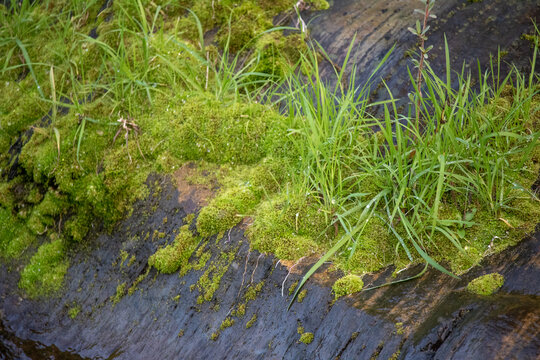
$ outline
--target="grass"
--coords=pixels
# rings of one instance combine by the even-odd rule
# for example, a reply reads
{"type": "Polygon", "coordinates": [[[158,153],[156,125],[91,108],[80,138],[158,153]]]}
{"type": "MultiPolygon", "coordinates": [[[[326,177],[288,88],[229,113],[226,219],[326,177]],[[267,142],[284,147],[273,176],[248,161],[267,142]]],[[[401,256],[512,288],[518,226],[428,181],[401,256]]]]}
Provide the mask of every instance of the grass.
{"type": "MultiPolygon", "coordinates": [[[[4,257],[16,257],[35,241],[34,234],[53,235],[61,215],[66,228],[62,248],[84,240],[95,218],[110,226],[130,212],[133,201],[149,193],[144,182],[151,171],[172,172],[187,161],[209,162],[221,187],[216,196],[201,212],[197,222],[199,234],[210,236],[225,231],[248,216],[255,219],[247,231],[253,248],[293,261],[312,254],[322,256],[296,289],[297,294],[307,279],[327,260],[356,276],[394,263],[399,269],[421,261],[451,276],[462,273],[490,252],[515,243],[540,220],[537,196],[529,190],[539,171],[538,118],[540,98],[537,74],[521,75],[515,68],[504,79],[499,75],[500,57],[478,75],[450,70],[450,55],[446,45],[446,72],[441,78],[424,62],[418,75],[410,75],[415,90],[408,108],[401,112],[388,87],[388,101],[369,103],[370,91],[390,52],[381,61],[366,84],[358,86],[350,59],[353,38],[343,64],[336,66],[324,49],[303,34],[283,35],[284,27],[270,28],[269,21],[276,10],[264,2],[250,2],[232,12],[221,5],[212,18],[210,2],[115,1],[113,7],[98,14],[100,5],[95,2],[32,2],[24,0],[19,7],[0,7],[0,78],[8,94],[0,102],[0,169],[9,168],[8,149],[17,137],[32,126],[34,134],[20,153],[23,176],[10,181],[2,171],[0,220],[5,225],[0,248],[4,257]],[[334,82],[321,78],[319,70],[322,60],[334,66],[334,82]],[[255,13],[262,18],[257,28],[239,26],[255,13]],[[36,126],[49,109],[51,126],[36,126]],[[207,31],[218,26],[217,39],[211,43],[207,31]],[[100,36],[88,36],[95,26],[100,36]],[[372,116],[374,109],[381,109],[381,116],[372,116]],[[505,240],[492,242],[507,233],[505,240]]],[[[188,263],[194,245],[176,242],[158,251],[150,262],[164,273],[174,272],[188,263]]],[[[202,278],[201,299],[210,300],[223,269],[214,268],[202,278]]],[[[292,3],[283,1],[275,8],[292,10],[292,3]]],[[[534,69],[538,48],[537,43],[532,59],[534,69]]]]}

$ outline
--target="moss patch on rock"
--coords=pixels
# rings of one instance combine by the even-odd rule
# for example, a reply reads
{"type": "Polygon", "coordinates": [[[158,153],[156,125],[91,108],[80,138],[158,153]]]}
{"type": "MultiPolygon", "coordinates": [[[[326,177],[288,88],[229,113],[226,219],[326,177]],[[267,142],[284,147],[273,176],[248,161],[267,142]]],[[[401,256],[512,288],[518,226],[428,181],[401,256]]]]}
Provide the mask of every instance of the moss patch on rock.
{"type": "Polygon", "coordinates": [[[32,257],[28,265],[23,269],[19,283],[19,287],[25,291],[30,297],[35,297],[47,295],[51,295],[61,289],[68,266],[68,262],[65,258],[64,253],[65,249],[64,240],[57,239],[40,246],[37,251],[32,257]]]}
{"type": "Polygon", "coordinates": [[[497,291],[504,283],[504,277],[497,273],[490,273],[492,274],[487,274],[474,279],[467,285],[467,290],[473,293],[481,295],[490,295],[497,291]]]}
{"type": "Polygon", "coordinates": [[[364,285],[364,284],[360,276],[350,274],[343,277],[337,280],[332,287],[335,295],[335,299],[361,291],[364,285]]]}
{"type": "Polygon", "coordinates": [[[180,268],[188,266],[189,260],[191,256],[197,247],[200,239],[193,235],[189,229],[189,225],[183,225],[180,229],[172,244],[170,244],[165,247],[160,249],[154,254],[149,257],[148,262],[149,266],[153,266],[161,273],[171,274],[175,272],[180,268]]]}

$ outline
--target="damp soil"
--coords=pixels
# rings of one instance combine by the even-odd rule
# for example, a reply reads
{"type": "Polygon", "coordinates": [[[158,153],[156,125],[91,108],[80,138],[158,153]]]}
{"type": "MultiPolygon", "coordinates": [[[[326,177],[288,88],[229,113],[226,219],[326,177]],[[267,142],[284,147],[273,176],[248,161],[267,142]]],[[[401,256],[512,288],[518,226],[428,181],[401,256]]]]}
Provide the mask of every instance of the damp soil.
{"type": "MultiPolygon", "coordinates": [[[[210,260],[199,270],[191,270],[185,276],[160,274],[148,268],[147,259],[159,248],[172,242],[189,214],[196,213],[216,188],[191,186],[186,179],[192,170],[188,165],[172,176],[152,175],[148,180],[151,193],[148,198],[135,204],[133,214],[108,234],[97,227],[85,242],[85,246],[70,254],[70,265],[62,291],[52,298],[30,300],[17,288],[19,263],[0,263],[0,359],[133,359],[137,358],[188,359],[373,359],[450,359],[479,358],[502,359],[537,359],[540,355],[540,230],[514,247],[488,258],[457,280],[432,270],[415,280],[334,300],[330,286],[342,274],[325,269],[306,283],[307,294],[301,303],[295,302],[288,312],[289,289],[313,263],[314,259],[305,259],[289,273],[290,264],[283,264],[273,257],[251,251],[242,226],[236,227],[218,237],[201,240],[199,254],[210,253],[210,260]],[[221,259],[223,253],[234,253],[234,257],[210,301],[198,303],[199,290],[196,285],[202,275],[221,259]],[[484,297],[466,292],[466,286],[471,279],[496,271],[505,277],[505,283],[495,295],[484,297]],[[300,342],[299,327],[314,335],[311,344],[300,342]],[[234,320],[233,326],[221,328],[225,319],[234,320]],[[248,301],[245,294],[255,294],[255,299],[248,301]],[[238,310],[243,304],[246,311],[242,317],[238,310]],[[80,309],[73,319],[69,310],[80,309]],[[133,293],[126,292],[135,285],[133,293]]],[[[353,33],[358,32],[353,57],[360,70],[357,82],[362,83],[386,51],[395,43],[397,47],[380,74],[399,97],[409,92],[406,66],[411,63],[406,51],[414,47],[416,39],[405,30],[416,18],[411,14],[418,1],[370,1],[336,0],[328,10],[316,14],[303,13],[311,22],[311,35],[325,47],[336,63],[341,62],[353,33]]],[[[538,19],[540,5],[534,0],[512,1],[486,0],[474,3],[463,0],[437,1],[430,42],[440,45],[446,33],[454,64],[479,62],[484,69],[499,46],[508,53],[503,60],[514,63],[522,70],[527,70],[530,47],[520,36],[532,29],[531,19],[538,19]]],[[[363,278],[367,287],[392,281],[392,267],[363,278]]],[[[436,46],[431,54],[434,70],[444,71],[444,47],[436,46]]],[[[422,267],[414,267],[400,274],[403,279],[420,272],[422,267]]],[[[23,142],[10,150],[15,160],[23,142]]],[[[14,160],[11,171],[19,171],[14,160]]]]}

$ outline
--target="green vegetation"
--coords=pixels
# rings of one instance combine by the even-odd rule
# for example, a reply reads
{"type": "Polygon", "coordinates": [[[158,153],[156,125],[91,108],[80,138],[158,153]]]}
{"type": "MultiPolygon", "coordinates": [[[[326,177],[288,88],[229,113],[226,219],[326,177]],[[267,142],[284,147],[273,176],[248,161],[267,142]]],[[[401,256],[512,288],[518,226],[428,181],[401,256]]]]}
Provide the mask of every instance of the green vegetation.
{"type": "Polygon", "coordinates": [[[221,279],[228,269],[236,254],[234,250],[228,253],[224,253],[214,262],[209,265],[207,269],[199,279],[197,283],[193,285],[193,288],[197,288],[200,294],[197,299],[197,303],[201,304],[206,301],[211,301],[220,284],[221,279]]]}
{"type": "MultiPolygon", "coordinates": [[[[298,29],[271,26],[273,17],[282,12],[295,20],[294,1],[219,1],[118,0],[98,15],[99,1],[27,1],[0,6],[0,194],[0,257],[27,261],[19,284],[31,297],[59,291],[68,265],[64,252],[84,241],[92,226],[102,222],[109,231],[119,219],[131,214],[133,202],[150,193],[145,182],[151,172],[172,173],[188,160],[211,172],[217,193],[200,212],[195,223],[199,237],[183,226],[172,243],[158,250],[147,261],[162,274],[206,269],[196,284],[200,303],[211,300],[235,253],[227,253],[209,265],[211,242],[200,244],[195,263],[188,263],[202,238],[223,233],[249,216],[253,221],[246,231],[252,248],[293,262],[311,254],[322,258],[289,293],[299,294],[305,281],[327,260],[346,273],[361,275],[394,263],[398,269],[421,261],[450,275],[461,274],[486,256],[516,243],[540,221],[538,198],[530,189],[540,170],[539,74],[521,75],[516,69],[501,79],[497,60],[477,76],[465,71],[453,73],[446,45],[446,73],[440,78],[422,59],[429,49],[420,49],[419,74],[410,78],[415,88],[409,106],[402,111],[388,88],[389,101],[373,104],[368,101],[375,76],[390,54],[383,58],[366,85],[358,87],[355,81],[356,68],[349,63],[352,45],[342,65],[335,67],[336,85],[326,83],[319,72],[321,60],[334,64],[324,50],[298,29]],[[18,158],[19,176],[12,179],[7,175],[14,162],[8,151],[20,135],[24,145],[18,158]],[[374,105],[382,109],[381,117],[372,116],[374,105]],[[97,26],[97,39],[87,36],[97,26]],[[452,78],[457,79],[458,88],[451,88],[452,78]],[[44,237],[52,240],[37,247],[44,237]]],[[[361,278],[351,274],[333,285],[337,297],[362,289],[361,278]]],[[[248,288],[244,305],[261,291],[262,283],[248,288]]],[[[327,9],[327,1],[305,1],[313,9],[327,9]]],[[[168,235],[157,229],[143,241],[163,239],[168,235]]],[[[126,252],[120,254],[121,265],[130,265],[136,260],[126,252]]],[[[538,49],[538,35],[527,35],[534,43],[533,70],[538,49]]],[[[122,283],[112,301],[118,301],[127,289],[122,283]]],[[[132,295],[143,275],[126,291],[132,295]]],[[[425,28],[418,27],[418,36],[423,40],[425,28]]],[[[210,181],[203,175],[189,181],[210,181]]]]}
{"type": "Polygon", "coordinates": [[[81,310],[82,310],[80,305],[76,304],[68,310],[68,314],[71,319],[75,319],[77,317],[81,310]]]}
{"type": "Polygon", "coordinates": [[[364,284],[360,276],[350,274],[343,277],[337,280],[334,284],[332,288],[335,295],[335,299],[361,291],[364,285],[364,284]]]}
{"type": "Polygon", "coordinates": [[[470,292],[481,295],[491,295],[501,287],[504,283],[504,277],[497,273],[493,273],[484,275],[474,279],[467,285],[467,288],[470,292]]]}
{"type": "Polygon", "coordinates": [[[304,299],[307,294],[307,289],[302,290],[300,293],[299,293],[297,297],[297,301],[298,303],[302,303],[304,299]]]}
{"type": "Polygon", "coordinates": [[[123,297],[126,293],[126,290],[127,284],[124,282],[117,286],[115,295],[111,297],[111,298],[113,305],[116,305],[123,297]]]}
{"type": "Polygon", "coordinates": [[[257,315],[255,314],[253,314],[253,315],[250,319],[246,324],[246,329],[247,329],[251,328],[257,319],[257,315]]]}
{"type": "Polygon", "coordinates": [[[313,341],[314,337],[313,333],[309,332],[305,332],[301,334],[299,341],[305,344],[309,344],[313,341]]]}
{"type": "Polygon", "coordinates": [[[172,244],[167,245],[167,246],[156,251],[156,253],[149,257],[148,262],[149,266],[155,267],[161,273],[171,274],[175,272],[180,268],[187,267],[190,257],[197,247],[199,239],[193,235],[189,229],[189,225],[183,225],[180,229],[172,244]]]}
{"type": "Polygon", "coordinates": [[[23,269],[19,283],[19,287],[24,290],[31,297],[50,295],[57,291],[62,287],[65,274],[68,268],[68,263],[64,256],[65,247],[63,239],[57,239],[44,244],[39,247],[37,251],[32,257],[28,265],[23,269]]]}
{"type": "Polygon", "coordinates": [[[299,325],[297,328],[297,333],[300,334],[300,337],[298,341],[303,343],[305,344],[309,344],[313,341],[314,337],[314,334],[310,332],[305,332],[305,330],[303,326],[299,325]]]}

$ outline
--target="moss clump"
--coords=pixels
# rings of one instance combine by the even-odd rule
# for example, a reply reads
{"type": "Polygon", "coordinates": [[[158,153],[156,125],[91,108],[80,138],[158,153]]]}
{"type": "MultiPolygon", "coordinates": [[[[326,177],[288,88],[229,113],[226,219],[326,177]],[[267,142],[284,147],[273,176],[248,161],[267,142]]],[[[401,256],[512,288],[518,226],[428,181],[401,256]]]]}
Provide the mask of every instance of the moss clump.
{"type": "Polygon", "coordinates": [[[170,141],[178,146],[172,146],[173,155],[186,160],[205,160],[213,163],[248,164],[253,164],[275,149],[279,149],[285,135],[281,117],[268,107],[256,104],[248,104],[236,103],[227,105],[210,98],[193,97],[183,107],[179,118],[173,119],[172,125],[173,129],[167,128],[162,135],[166,138],[174,137],[170,141]]]}
{"type": "Polygon", "coordinates": [[[148,259],[149,266],[154,266],[160,273],[172,274],[182,267],[188,266],[189,259],[196,248],[199,240],[190,232],[188,224],[181,227],[181,228],[173,243],[168,245],[165,247],[160,249],[148,259]]]}
{"type": "Polygon", "coordinates": [[[113,305],[116,305],[122,298],[126,293],[126,288],[127,286],[125,282],[123,282],[117,286],[115,295],[111,298],[113,305]]]}
{"type": "Polygon", "coordinates": [[[75,319],[80,312],[81,311],[81,307],[80,305],[76,305],[72,307],[68,310],[68,315],[71,319],[75,319]]]}
{"type": "Polygon", "coordinates": [[[255,314],[254,313],[248,322],[247,322],[245,327],[247,328],[245,329],[248,329],[252,327],[257,319],[257,315],[255,314]]]}
{"type": "Polygon", "coordinates": [[[257,284],[257,285],[249,287],[244,296],[244,299],[248,302],[256,299],[257,295],[261,292],[262,288],[264,285],[264,281],[262,281],[257,284]]]}
{"type": "Polygon", "coordinates": [[[402,322],[398,322],[396,323],[395,324],[396,334],[401,335],[404,333],[404,327],[402,322]]]}
{"type": "Polygon", "coordinates": [[[21,221],[14,216],[10,210],[0,207],[0,256],[7,258],[15,258],[20,256],[29,246],[35,242],[36,236],[31,233],[21,221]]]}
{"type": "Polygon", "coordinates": [[[364,285],[363,281],[359,276],[350,274],[341,278],[336,281],[332,287],[335,295],[335,299],[361,291],[364,285]]]}
{"type": "Polygon", "coordinates": [[[68,262],[65,258],[64,253],[65,248],[63,239],[58,239],[41,245],[31,259],[29,264],[23,269],[19,283],[19,287],[24,290],[31,297],[49,295],[59,290],[62,286],[63,282],[68,266],[68,262]]]}
{"type": "Polygon", "coordinates": [[[239,305],[238,305],[237,309],[233,312],[233,316],[234,315],[240,318],[244,316],[246,311],[246,305],[247,304],[243,303],[239,305]]]}
{"type": "Polygon", "coordinates": [[[220,328],[220,330],[224,330],[226,328],[230,327],[235,324],[235,319],[231,318],[232,317],[228,317],[221,323],[220,328]]]}
{"type": "Polygon", "coordinates": [[[288,290],[289,295],[292,295],[294,292],[299,282],[298,280],[291,284],[291,285],[288,290]]]}
{"type": "Polygon", "coordinates": [[[484,275],[474,279],[467,286],[468,291],[476,294],[483,295],[491,295],[501,287],[504,283],[504,277],[497,273],[493,273],[484,275]]]}
{"type": "Polygon", "coordinates": [[[307,289],[302,290],[300,293],[299,293],[297,297],[297,301],[298,303],[302,303],[304,299],[307,294],[307,289]]]}
{"type": "Polygon", "coordinates": [[[313,341],[314,337],[314,334],[310,332],[305,332],[303,333],[302,333],[299,339],[299,342],[301,342],[305,344],[309,344],[313,341]]]}
{"type": "Polygon", "coordinates": [[[47,231],[47,227],[51,227],[54,223],[54,217],[60,215],[63,210],[67,208],[64,197],[53,191],[48,191],[39,205],[35,206],[28,220],[28,227],[36,234],[42,234],[47,231]]]}
{"type": "Polygon", "coordinates": [[[217,332],[213,332],[210,337],[210,338],[212,341],[216,341],[219,337],[220,334],[219,331],[215,331],[217,332]]]}
{"type": "Polygon", "coordinates": [[[320,239],[322,234],[326,234],[327,225],[324,213],[304,198],[298,197],[290,198],[284,195],[279,195],[267,201],[262,202],[256,209],[254,223],[246,232],[254,248],[264,253],[274,253],[278,258],[288,260],[296,260],[318,250],[319,246],[315,239],[320,239]]]}
{"type": "Polygon", "coordinates": [[[197,220],[197,229],[200,235],[204,237],[210,236],[229,229],[238,223],[246,213],[249,210],[257,203],[257,198],[248,186],[238,186],[227,189],[212,200],[210,204],[202,209],[197,220]]]}

